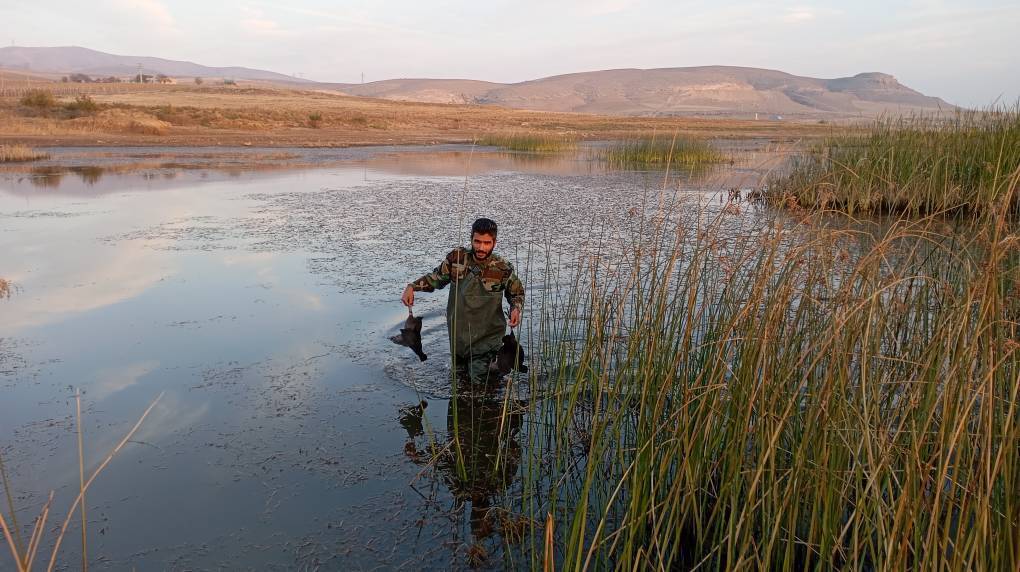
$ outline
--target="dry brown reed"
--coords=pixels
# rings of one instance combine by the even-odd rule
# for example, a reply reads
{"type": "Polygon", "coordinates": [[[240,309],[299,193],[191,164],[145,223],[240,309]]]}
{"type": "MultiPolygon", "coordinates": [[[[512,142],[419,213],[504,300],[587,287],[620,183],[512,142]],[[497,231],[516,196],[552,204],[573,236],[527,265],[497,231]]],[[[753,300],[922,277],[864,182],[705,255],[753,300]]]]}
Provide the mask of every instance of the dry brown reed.
{"type": "Polygon", "coordinates": [[[24,145],[0,145],[0,163],[11,162],[26,162],[50,158],[48,154],[24,145]]]}
{"type": "MultiPolygon", "coordinates": [[[[84,465],[81,434],[80,395],[76,393],[76,417],[78,436],[78,450],[80,474],[81,479],[78,493],[61,525],[55,538],[47,567],[48,572],[54,571],[61,545],[76,510],[82,510],[86,492],[100,474],[131,439],[151,412],[163,397],[163,392],[150,404],[133,426],[92,472],[88,479],[84,479],[84,465]]],[[[20,532],[17,525],[12,497],[8,494],[8,510],[11,516],[10,524],[0,510],[0,526],[18,572],[29,572],[33,568],[42,541],[54,496],[52,491],[35,521],[27,548],[20,540],[20,532]]],[[[83,569],[87,568],[86,557],[86,533],[83,515],[82,546],[83,569]]],[[[6,473],[3,473],[4,483],[8,488],[6,473]]],[[[0,470],[4,467],[0,459],[0,470]]]]}

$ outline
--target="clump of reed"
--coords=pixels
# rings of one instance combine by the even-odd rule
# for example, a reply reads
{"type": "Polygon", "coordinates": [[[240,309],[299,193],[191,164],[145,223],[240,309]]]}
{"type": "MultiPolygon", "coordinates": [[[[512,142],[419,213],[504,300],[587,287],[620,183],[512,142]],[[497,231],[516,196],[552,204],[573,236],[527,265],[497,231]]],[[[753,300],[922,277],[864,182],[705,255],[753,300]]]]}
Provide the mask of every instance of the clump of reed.
{"type": "Polygon", "coordinates": [[[950,119],[937,116],[885,119],[866,129],[847,132],[831,137],[794,162],[787,174],[769,182],[769,196],[775,202],[796,201],[800,206],[844,211],[850,213],[902,213],[918,215],[947,211],[971,213],[992,208],[1008,194],[1014,197],[1020,170],[1020,108],[1020,104],[1010,108],[958,113],[950,119]]]}
{"type": "Polygon", "coordinates": [[[0,163],[11,162],[24,162],[47,159],[50,158],[48,154],[24,145],[0,145],[0,163]]]}
{"type": "Polygon", "coordinates": [[[531,133],[513,133],[509,134],[492,134],[484,136],[477,141],[478,145],[497,147],[509,151],[544,153],[567,151],[576,148],[577,144],[576,139],[566,136],[531,133]]]}
{"type": "Polygon", "coordinates": [[[0,299],[10,298],[12,292],[14,288],[12,283],[6,279],[0,278],[0,299]]]}
{"type": "Polygon", "coordinates": [[[504,500],[504,509],[536,523],[521,547],[506,546],[514,565],[566,569],[1015,569],[1020,559],[1020,359],[1017,324],[1020,313],[1020,246],[1001,209],[959,230],[937,220],[898,221],[885,228],[827,226],[821,217],[798,222],[780,218],[734,227],[731,219],[665,214],[628,240],[610,241],[570,274],[550,276],[566,290],[543,290],[530,313],[538,317],[531,338],[538,361],[529,382],[533,392],[522,433],[521,483],[504,500]]]}
{"type": "Polygon", "coordinates": [[[594,158],[604,162],[611,167],[623,169],[646,168],[663,168],[667,166],[675,166],[685,168],[697,168],[724,161],[724,155],[710,144],[704,140],[687,137],[649,136],[633,139],[613,142],[609,146],[593,150],[594,158]]]}

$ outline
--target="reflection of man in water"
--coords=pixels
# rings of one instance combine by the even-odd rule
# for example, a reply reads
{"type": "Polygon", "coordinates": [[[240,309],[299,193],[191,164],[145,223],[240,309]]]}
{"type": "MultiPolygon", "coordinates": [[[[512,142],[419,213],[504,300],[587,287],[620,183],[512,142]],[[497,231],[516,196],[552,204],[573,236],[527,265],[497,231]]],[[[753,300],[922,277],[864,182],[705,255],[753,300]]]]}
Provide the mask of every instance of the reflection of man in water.
{"type": "Polygon", "coordinates": [[[472,224],[471,249],[458,247],[449,253],[433,271],[408,284],[402,296],[402,302],[410,308],[414,303],[415,291],[430,292],[451,285],[447,308],[447,320],[452,353],[457,370],[474,382],[484,382],[488,375],[488,367],[499,350],[507,324],[501,301],[505,297],[510,306],[509,325],[515,328],[520,322],[525,293],[523,286],[509,262],[492,252],[496,244],[497,224],[488,218],[479,218],[472,224]]]}
{"type": "MultiPolygon", "coordinates": [[[[437,469],[460,507],[470,502],[470,526],[476,542],[489,537],[496,527],[496,517],[490,511],[497,496],[508,488],[517,473],[521,456],[521,449],[516,439],[522,425],[522,416],[511,403],[504,411],[504,402],[493,388],[476,387],[458,393],[450,402],[447,417],[447,442],[433,449],[439,454],[435,461],[437,469]]],[[[408,432],[408,442],[405,447],[405,453],[416,465],[430,462],[415,446],[414,438],[422,435],[421,427],[425,406],[423,401],[421,406],[402,408],[400,422],[408,432]]]]}

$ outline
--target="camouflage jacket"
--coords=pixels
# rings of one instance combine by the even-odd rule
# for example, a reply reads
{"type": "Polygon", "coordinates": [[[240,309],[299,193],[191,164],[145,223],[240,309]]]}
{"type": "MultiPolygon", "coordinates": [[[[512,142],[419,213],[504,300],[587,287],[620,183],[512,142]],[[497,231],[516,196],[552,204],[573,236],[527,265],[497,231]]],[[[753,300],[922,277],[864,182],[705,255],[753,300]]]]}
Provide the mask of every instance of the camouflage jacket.
{"type": "Polygon", "coordinates": [[[414,291],[432,292],[464,277],[471,272],[479,277],[484,288],[491,292],[501,292],[512,308],[523,310],[525,295],[523,284],[517,276],[511,263],[492,252],[484,262],[475,260],[472,249],[458,247],[449,253],[433,271],[410,283],[414,291]]]}

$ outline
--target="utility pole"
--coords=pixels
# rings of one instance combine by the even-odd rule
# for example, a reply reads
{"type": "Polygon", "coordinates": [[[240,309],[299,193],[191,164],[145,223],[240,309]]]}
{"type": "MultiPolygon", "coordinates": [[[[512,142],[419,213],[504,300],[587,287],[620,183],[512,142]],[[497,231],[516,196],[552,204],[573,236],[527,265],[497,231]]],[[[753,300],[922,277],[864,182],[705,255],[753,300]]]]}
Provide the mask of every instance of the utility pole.
{"type": "Polygon", "coordinates": [[[364,84],[364,72],[361,72],[361,84],[364,84]]]}

